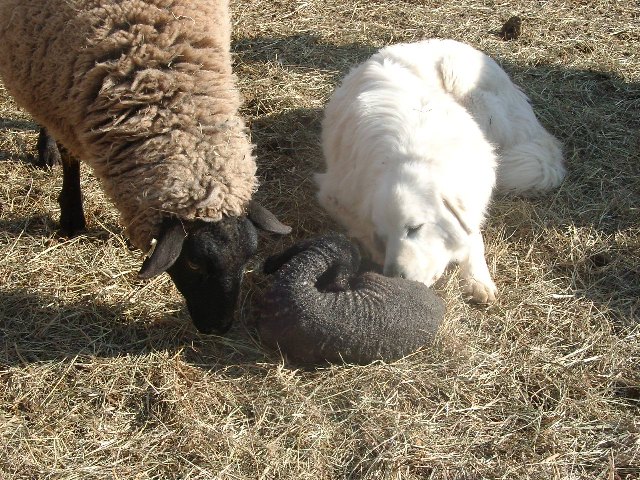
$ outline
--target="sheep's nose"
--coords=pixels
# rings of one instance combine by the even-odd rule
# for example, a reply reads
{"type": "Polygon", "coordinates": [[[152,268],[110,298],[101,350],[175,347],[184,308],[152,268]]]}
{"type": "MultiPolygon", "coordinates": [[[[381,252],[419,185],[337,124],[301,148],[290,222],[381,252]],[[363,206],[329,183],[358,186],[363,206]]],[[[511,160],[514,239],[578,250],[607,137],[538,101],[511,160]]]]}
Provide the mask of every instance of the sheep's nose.
{"type": "Polygon", "coordinates": [[[386,265],[383,272],[385,276],[406,279],[407,275],[405,271],[399,265],[395,264],[391,264],[387,266],[386,265]]]}

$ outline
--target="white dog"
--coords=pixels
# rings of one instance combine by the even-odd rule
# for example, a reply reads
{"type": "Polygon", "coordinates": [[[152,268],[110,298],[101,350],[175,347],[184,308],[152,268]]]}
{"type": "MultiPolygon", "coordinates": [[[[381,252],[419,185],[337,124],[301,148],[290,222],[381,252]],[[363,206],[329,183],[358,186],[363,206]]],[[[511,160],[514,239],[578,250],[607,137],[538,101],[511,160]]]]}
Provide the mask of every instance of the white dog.
{"type": "Polygon", "coordinates": [[[466,293],[477,302],[495,301],[496,289],[484,257],[484,245],[480,230],[498,173],[498,188],[522,193],[549,189],[558,185],[565,175],[559,142],[539,124],[525,96],[493,60],[470,46],[449,40],[429,40],[386,47],[350,72],[332,96],[325,110],[322,139],[327,172],[316,176],[319,203],[370,251],[374,260],[382,264],[386,275],[404,277],[432,285],[452,262],[459,263],[466,293]]]}

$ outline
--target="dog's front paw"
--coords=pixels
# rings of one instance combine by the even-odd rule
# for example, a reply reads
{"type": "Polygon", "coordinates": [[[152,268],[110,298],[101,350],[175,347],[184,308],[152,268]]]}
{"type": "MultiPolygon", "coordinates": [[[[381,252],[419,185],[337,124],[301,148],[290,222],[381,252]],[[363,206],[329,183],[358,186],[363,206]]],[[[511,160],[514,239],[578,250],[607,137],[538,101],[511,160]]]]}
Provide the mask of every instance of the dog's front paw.
{"type": "Polygon", "coordinates": [[[468,277],[463,280],[463,291],[466,298],[476,303],[489,304],[495,302],[498,291],[495,285],[491,279],[482,281],[472,277],[468,277]]]}

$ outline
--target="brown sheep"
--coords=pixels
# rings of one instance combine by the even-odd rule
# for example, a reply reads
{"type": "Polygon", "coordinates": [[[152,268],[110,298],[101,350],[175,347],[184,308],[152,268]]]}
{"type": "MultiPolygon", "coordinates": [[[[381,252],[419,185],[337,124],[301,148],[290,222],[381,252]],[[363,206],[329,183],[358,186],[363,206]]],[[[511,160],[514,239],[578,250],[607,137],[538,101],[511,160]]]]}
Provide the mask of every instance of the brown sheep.
{"type": "Polygon", "coordinates": [[[147,252],[158,239],[154,253],[145,261],[139,275],[146,279],[167,271],[186,299],[194,324],[203,332],[223,332],[230,326],[244,264],[256,250],[256,226],[283,234],[290,231],[265,209],[250,201],[257,186],[255,158],[244,120],[238,114],[241,99],[231,70],[229,0],[7,0],[0,2],[0,75],[8,91],[61,145],[64,180],[60,201],[62,230],[71,235],[85,226],[79,179],[79,158],[89,164],[118,211],[133,245],[147,252]]]}

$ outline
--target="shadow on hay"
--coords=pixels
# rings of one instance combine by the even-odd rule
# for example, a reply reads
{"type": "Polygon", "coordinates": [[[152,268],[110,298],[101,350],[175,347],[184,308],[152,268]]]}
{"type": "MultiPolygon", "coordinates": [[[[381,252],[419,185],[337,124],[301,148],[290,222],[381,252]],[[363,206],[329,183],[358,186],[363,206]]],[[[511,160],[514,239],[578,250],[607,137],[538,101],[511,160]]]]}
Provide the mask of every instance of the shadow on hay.
{"type": "Polygon", "coordinates": [[[37,132],[41,129],[35,122],[31,121],[13,118],[0,117],[0,131],[5,130],[16,130],[28,132],[37,132]]]}
{"type": "Polygon", "coordinates": [[[244,63],[261,63],[276,62],[284,66],[290,66],[311,69],[325,69],[345,71],[351,66],[364,60],[378,49],[374,46],[355,43],[339,46],[323,42],[321,37],[311,32],[307,32],[284,37],[274,37],[268,36],[238,39],[232,40],[232,48],[237,62],[244,63]]]}
{"type": "MultiPolygon", "coordinates": [[[[59,212],[54,211],[50,214],[37,214],[32,216],[7,219],[0,219],[0,232],[16,236],[24,234],[35,236],[49,237],[54,236],[62,241],[68,238],[59,236],[59,212]]],[[[92,228],[91,226],[87,229],[82,231],[79,236],[89,239],[104,241],[112,235],[109,231],[99,226],[92,228]]],[[[115,224],[108,223],[104,225],[112,231],[118,231],[122,228],[115,224]]]]}
{"type": "Polygon", "coordinates": [[[609,319],[614,329],[640,323],[640,258],[638,245],[621,244],[616,240],[622,235],[633,236],[633,232],[640,233],[640,217],[636,211],[640,201],[640,83],[629,82],[612,72],[568,69],[542,65],[527,68],[512,64],[502,65],[531,98],[535,110],[547,128],[564,143],[568,174],[564,183],[558,191],[540,199],[526,200],[532,208],[531,217],[536,221],[514,231],[513,240],[533,243],[542,241],[547,251],[547,268],[557,278],[563,278],[568,289],[577,297],[591,301],[607,310],[609,319]],[[545,241],[545,231],[550,228],[566,232],[567,238],[576,230],[593,231],[598,240],[581,252],[572,248],[568,251],[545,241]]]}
{"type": "Polygon", "coordinates": [[[25,291],[20,289],[12,290],[3,288],[0,292],[0,330],[3,346],[2,361],[10,365],[71,358],[77,355],[93,355],[103,357],[113,357],[131,354],[138,354],[150,349],[176,348],[176,343],[154,333],[153,329],[145,328],[132,322],[123,322],[124,306],[110,305],[94,300],[85,300],[67,304],[58,298],[25,291]]]}
{"type": "Polygon", "coordinates": [[[623,336],[625,331],[640,324],[640,257],[637,245],[624,247],[614,245],[598,250],[587,251],[584,256],[576,258],[564,258],[554,265],[554,272],[569,279],[571,283],[571,290],[576,297],[588,299],[598,305],[600,311],[605,311],[615,331],[621,330],[623,336]]]}
{"type": "Polygon", "coordinates": [[[25,217],[9,219],[0,219],[0,231],[6,234],[15,235],[28,234],[34,236],[49,236],[56,228],[56,222],[47,214],[36,214],[36,215],[25,217]]]}
{"type": "Polygon", "coordinates": [[[96,299],[85,299],[68,303],[59,298],[18,289],[13,290],[2,287],[0,291],[0,365],[11,366],[28,364],[46,361],[58,361],[83,356],[106,358],[143,355],[153,352],[183,352],[185,361],[210,369],[256,362],[265,358],[262,352],[245,344],[247,336],[237,321],[229,335],[224,338],[197,334],[184,307],[174,314],[166,314],[147,323],[130,312],[127,305],[107,303],[96,299]]]}
{"type": "Polygon", "coordinates": [[[258,168],[261,179],[268,181],[281,179],[283,172],[305,174],[311,179],[308,169],[318,170],[323,168],[322,157],[320,146],[320,134],[322,114],[322,110],[310,108],[298,108],[278,114],[259,117],[251,122],[251,131],[252,139],[256,145],[256,151],[258,155],[258,168]],[[278,157],[278,161],[273,161],[273,157],[278,157]]]}

